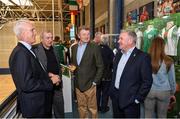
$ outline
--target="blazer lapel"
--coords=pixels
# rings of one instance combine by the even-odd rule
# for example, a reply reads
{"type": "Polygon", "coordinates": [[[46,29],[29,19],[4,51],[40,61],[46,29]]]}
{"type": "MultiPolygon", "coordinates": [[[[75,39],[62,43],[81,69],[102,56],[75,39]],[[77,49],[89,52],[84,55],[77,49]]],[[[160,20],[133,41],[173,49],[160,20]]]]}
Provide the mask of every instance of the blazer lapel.
{"type": "Polygon", "coordinates": [[[74,49],[75,49],[75,58],[74,56],[76,63],[75,65],[78,65],[77,60],[77,52],[78,44],[77,44],[74,49]]]}
{"type": "Polygon", "coordinates": [[[57,49],[56,51],[54,47],[53,46],[53,51],[56,59],[59,65],[60,64],[59,60],[60,62],[60,58],[58,54],[57,49]]]}
{"type": "Polygon", "coordinates": [[[19,43],[17,45],[25,49],[26,49],[26,50],[29,54],[33,56],[33,58],[37,58],[25,47],[22,43],[17,42],[19,43]]]}
{"type": "Polygon", "coordinates": [[[132,64],[133,64],[138,52],[137,48],[135,48],[131,54],[126,64],[122,73],[122,76],[121,77],[125,74],[128,69],[131,68],[132,64]]]}
{"type": "Polygon", "coordinates": [[[86,47],[82,57],[79,65],[81,65],[81,64],[83,61],[84,57],[86,57],[86,56],[90,50],[89,51],[90,46],[89,48],[89,42],[86,47]]]}
{"type": "Polygon", "coordinates": [[[119,52],[116,57],[114,63],[115,64],[113,68],[115,72],[117,69],[117,67],[119,62],[122,55],[122,54],[119,50],[119,52]]]}
{"type": "Polygon", "coordinates": [[[40,61],[46,70],[47,70],[47,58],[44,50],[42,45],[41,43],[38,47],[38,55],[40,56],[37,56],[40,61]]]}

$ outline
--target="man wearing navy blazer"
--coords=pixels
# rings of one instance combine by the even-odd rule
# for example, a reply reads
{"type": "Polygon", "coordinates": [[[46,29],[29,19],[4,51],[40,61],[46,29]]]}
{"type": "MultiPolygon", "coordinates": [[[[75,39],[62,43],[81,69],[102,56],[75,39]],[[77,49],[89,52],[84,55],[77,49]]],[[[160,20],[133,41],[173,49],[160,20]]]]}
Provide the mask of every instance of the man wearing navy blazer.
{"type": "Polygon", "coordinates": [[[36,31],[34,26],[31,21],[27,20],[21,20],[17,21],[14,27],[14,31],[19,41],[17,45],[13,50],[10,56],[9,62],[10,70],[11,74],[17,90],[17,102],[18,112],[21,112],[23,118],[46,117],[51,117],[52,99],[51,100],[52,95],[53,85],[54,84],[59,82],[59,80],[53,77],[49,78],[48,74],[39,61],[36,56],[31,49],[32,48],[32,44],[35,43],[36,31]]]}
{"type": "Polygon", "coordinates": [[[113,73],[112,82],[110,90],[110,95],[112,100],[113,112],[113,117],[118,118],[139,118],[140,116],[140,103],[142,103],[146,97],[151,87],[152,83],[152,76],[151,63],[149,55],[139,50],[135,47],[137,36],[135,32],[130,31],[126,30],[128,31],[122,31],[120,34],[119,39],[118,41],[120,50],[118,52],[115,58],[113,68],[113,73]]]}

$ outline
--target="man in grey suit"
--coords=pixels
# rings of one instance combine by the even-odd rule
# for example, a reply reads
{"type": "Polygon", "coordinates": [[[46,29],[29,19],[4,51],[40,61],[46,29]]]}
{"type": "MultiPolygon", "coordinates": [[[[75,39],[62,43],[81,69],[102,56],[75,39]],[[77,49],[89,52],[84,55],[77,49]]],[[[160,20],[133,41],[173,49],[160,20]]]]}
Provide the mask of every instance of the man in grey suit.
{"type": "Polygon", "coordinates": [[[41,37],[41,43],[38,44],[34,46],[34,49],[35,53],[40,61],[47,71],[50,77],[55,76],[53,77],[59,78],[60,81],[59,84],[57,84],[53,85],[54,90],[53,93],[53,103],[52,108],[53,106],[54,116],[57,118],[64,118],[64,104],[62,88],[62,82],[61,78],[62,78],[60,63],[60,58],[57,51],[52,47],[53,41],[53,36],[51,32],[49,31],[43,31],[41,34],[40,39],[41,37]]]}
{"type": "Polygon", "coordinates": [[[97,118],[97,110],[96,91],[96,84],[98,84],[101,78],[103,71],[103,63],[101,55],[100,48],[95,44],[90,42],[90,34],[89,29],[85,27],[81,27],[79,30],[79,32],[78,36],[80,39],[81,40],[77,44],[72,47],[72,63],[76,68],[74,72],[75,74],[76,80],[75,78],[76,95],[77,97],[79,114],[80,118],[87,118],[88,116],[88,111],[90,111],[92,118],[97,118]]]}

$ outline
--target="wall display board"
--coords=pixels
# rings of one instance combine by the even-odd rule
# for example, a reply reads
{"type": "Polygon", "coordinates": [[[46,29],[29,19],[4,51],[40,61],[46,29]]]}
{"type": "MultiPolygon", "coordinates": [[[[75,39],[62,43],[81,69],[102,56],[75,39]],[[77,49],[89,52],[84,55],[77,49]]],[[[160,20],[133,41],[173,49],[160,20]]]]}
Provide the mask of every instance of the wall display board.
{"type": "Polygon", "coordinates": [[[154,18],[154,2],[151,2],[139,8],[139,21],[142,22],[149,20],[154,18]]]}
{"type": "Polygon", "coordinates": [[[127,21],[130,26],[132,23],[137,23],[138,21],[138,16],[137,9],[136,9],[134,10],[133,10],[127,13],[127,21]]]}

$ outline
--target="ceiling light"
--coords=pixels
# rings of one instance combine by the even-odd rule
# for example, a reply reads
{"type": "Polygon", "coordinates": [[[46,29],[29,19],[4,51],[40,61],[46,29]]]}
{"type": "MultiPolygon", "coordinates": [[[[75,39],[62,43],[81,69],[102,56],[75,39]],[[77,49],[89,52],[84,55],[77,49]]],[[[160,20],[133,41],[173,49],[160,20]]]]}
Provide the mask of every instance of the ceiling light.
{"type": "Polygon", "coordinates": [[[169,16],[164,16],[161,18],[165,19],[169,18],[169,16]]]}
{"type": "Polygon", "coordinates": [[[24,6],[33,6],[32,2],[29,0],[0,0],[2,2],[6,5],[10,6],[14,6],[13,2],[14,3],[17,4],[15,5],[24,6]]]}

